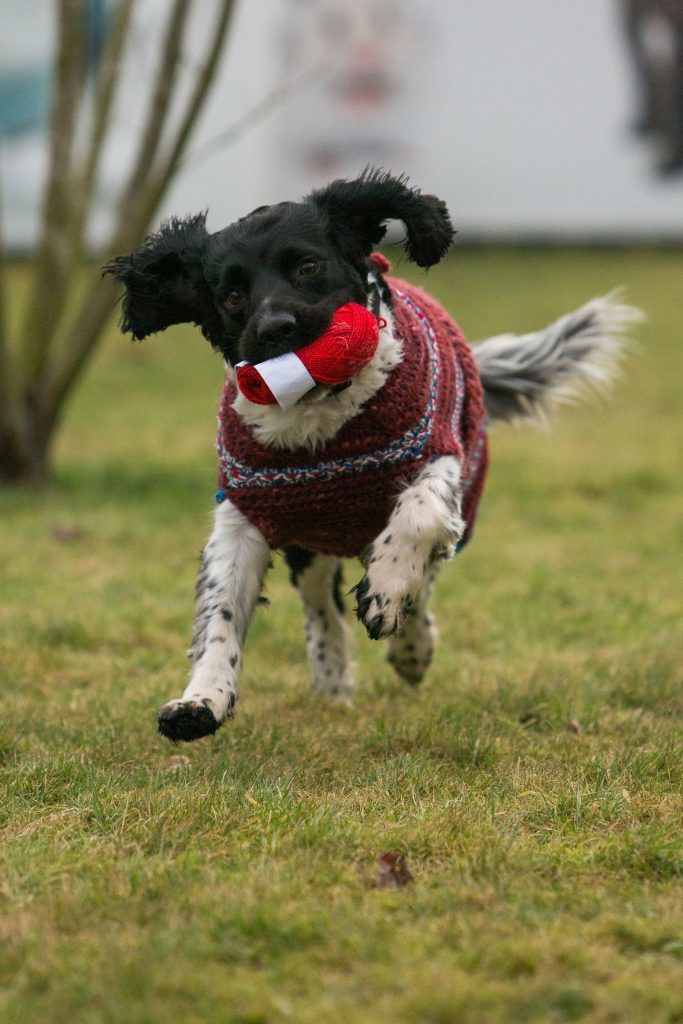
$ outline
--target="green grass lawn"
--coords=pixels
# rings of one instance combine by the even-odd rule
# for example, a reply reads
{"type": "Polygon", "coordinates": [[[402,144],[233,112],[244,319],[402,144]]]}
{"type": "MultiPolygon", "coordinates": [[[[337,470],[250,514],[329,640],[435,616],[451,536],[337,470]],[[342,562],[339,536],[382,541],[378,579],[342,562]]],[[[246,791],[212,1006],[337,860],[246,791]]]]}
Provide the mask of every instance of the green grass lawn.
{"type": "MultiPolygon", "coordinates": [[[[435,600],[443,638],[433,669],[418,692],[403,685],[383,662],[383,649],[355,629],[359,682],[354,712],[309,697],[300,609],[279,556],[267,584],[272,606],[258,610],[247,647],[246,670],[236,720],[210,739],[176,751],[155,734],[154,710],[184,687],[196,558],[209,530],[215,475],[213,440],[222,364],[195,330],[178,328],[135,347],[112,330],[66,418],[57,449],[55,483],[43,493],[0,492],[0,659],[3,713],[0,722],[0,1020],[5,1024],[281,1024],[450,1024],[567,1021],[663,1024],[683,1021],[681,732],[683,652],[681,439],[683,435],[682,252],[464,251],[430,273],[427,286],[448,304],[472,339],[503,330],[529,330],[621,282],[650,316],[610,403],[563,410],[552,433],[501,427],[492,438],[492,466],[475,542],[441,574],[435,600]],[[383,852],[404,853],[415,880],[396,892],[376,888],[374,863],[383,852]],[[180,751],[190,760],[176,772],[168,760],[180,751]]],[[[348,587],[360,577],[357,565],[348,565],[348,587]]]]}

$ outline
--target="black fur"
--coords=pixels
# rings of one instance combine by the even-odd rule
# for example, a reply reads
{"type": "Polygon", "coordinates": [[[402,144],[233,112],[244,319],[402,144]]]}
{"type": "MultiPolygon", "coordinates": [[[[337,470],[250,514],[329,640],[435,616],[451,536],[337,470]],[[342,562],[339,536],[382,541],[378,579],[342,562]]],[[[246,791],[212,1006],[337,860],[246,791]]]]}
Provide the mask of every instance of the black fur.
{"type": "Polygon", "coordinates": [[[289,545],[283,549],[285,560],[289,568],[289,577],[292,585],[297,586],[300,575],[310,566],[313,561],[315,556],[313,552],[294,545],[289,545]]]}
{"type": "MultiPolygon", "coordinates": [[[[283,549],[285,560],[289,568],[289,578],[293,586],[298,586],[300,577],[309,567],[315,559],[315,553],[295,545],[290,545],[283,549]]],[[[341,564],[336,568],[332,581],[332,598],[336,607],[340,614],[344,614],[345,608],[343,597],[343,572],[341,564]]]]}
{"type": "Polygon", "coordinates": [[[121,329],[140,339],[176,323],[193,322],[232,365],[243,359],[255,363],[304,346],[324,332],[337,308],[350,301],[366,303],[369,288],[367,257],[385,234],[384,222],[392,217],[403,220],[407,230],[406,249],[409,258],[426,268],[439,260],[448,250],[454,234],[444,202],[407,186],[406,179],[370,169],[353,181],[338,180],[301,201],[260,208],[214,235],[207,232],[204,213],[184,220],[170,219],[136,251],[114,258],[103,270],[125,285],[121,329]]]}
{"type": "Polygon", "coordinates": [[[405,246],[408,257],[422,267],[428,267],[438,262],[446,254],[455,235],[446,204],[435,196],[422,194],[419,189],[409,188],[405,176],[396,177],[377,169],[368,169],[356,180],[336,180],[323,189],[315,191],[309,197],[327,216],[336,242],[349,259],[354,259],[359,252],[367,257],[385,236],[387,219],[402,220],[406,227],[407,235],[405,246]]]}
{"type": "MultiPolygon", "coordinates": [[[[213,734],[217,731],[219,725],[212,711],[207,705],[206,701],[200,702],[186,702],[176,707],[171,708],[167,707],[162,708],[157,717],[158,732],[174,742],[189,741],[213,734]]],[[[234,696],[231,703],[234,705],[234,696]]]]}
{"type": "Polygon", "coordinates": [[[121,329],[139,340],[177,323],[195,322],[207,335],[212,326],[216,329],[216,311],[203,273],[209,238],[205,225],[206,214],[202,213],[184,220],[173,218],[163,223],[158,232],[149,236],[137,250],[114,259],[104,267],[104,273],[112,275],[125,286],[126,290],[122,303],[121,329]]]}
{"type": "Polygon", "coordinates": [[[332,594],[335,605],[339,613],[343,615],[345,611],[345,603],[343,597],[343,570],[341,564],[337,566],[333,579],[333,589],[332,594]]]}

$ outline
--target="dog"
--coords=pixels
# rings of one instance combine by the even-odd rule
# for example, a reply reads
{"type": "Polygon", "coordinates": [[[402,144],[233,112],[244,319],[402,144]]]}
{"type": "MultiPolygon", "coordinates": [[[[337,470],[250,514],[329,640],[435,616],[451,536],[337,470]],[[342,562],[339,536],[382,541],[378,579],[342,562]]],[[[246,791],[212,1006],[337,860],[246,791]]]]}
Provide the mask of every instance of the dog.
{"type": "Polygon", "coordinates": [[[437,571],[470,538],[487,468],[486,428],[495,421],[545,417],[555,400],[572,396],[583,385],[608,383],[637,312],[610,296],[595,299],[537,333],[491,337],[470,349],[450,316],[427,294],[387,275],[388,263],[374,249],[383,239],[388,219],[404,222],[406,256],[424,269],[438,263],[450,248],[454,233],[446,203],[413,187],[405,177],[370,168],[353,180],[338,180],[298,201],[260,207],[220,232],[208,233],[204,215],[168,220],[135,251],[115,258],[103,269],[124,285],[121,328],[138,340],[177,323],[193,322],[224,358],[228,374],[219,417],[220,486],[213,530],[202,554],[197,582],[189,682],[182,696],[163,705],[158,715],[158,731],[173,741],[189,741],[214,733],[234,712],[239,690],[243,643],[274,549],[282,550],[304,605],[307,649],[314,693],[350,703],[354,684],[347,655],[340,556],[357,555],[365,572],[354,588],[357,615],[372,639],[388,638],[388,661],[407,684],[419,684],[433,657],[436,626],[428,602],[437,571]],[[301,349],[321,335],[338,309],[350,301],[368,307],[381,325],[376,353],[369,364],[342,387],[318,383],[290,408],[250,403],[235,387],[235,366],[244,361],[254,364],[301,349]]]}

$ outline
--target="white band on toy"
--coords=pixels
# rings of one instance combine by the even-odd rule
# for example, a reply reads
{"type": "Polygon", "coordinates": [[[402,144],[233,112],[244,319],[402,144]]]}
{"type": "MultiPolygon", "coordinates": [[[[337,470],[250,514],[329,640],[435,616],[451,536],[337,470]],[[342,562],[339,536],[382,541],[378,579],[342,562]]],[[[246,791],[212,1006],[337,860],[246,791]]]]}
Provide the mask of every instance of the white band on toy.
{"type": "Polygon", "coordinates": [[[289,352],[279,356],[259,363],[254,366],[276,399],[279,406],[283,409],[287,409],[293,405],[307,392],[317,384],[296,353],[289,352]]]}

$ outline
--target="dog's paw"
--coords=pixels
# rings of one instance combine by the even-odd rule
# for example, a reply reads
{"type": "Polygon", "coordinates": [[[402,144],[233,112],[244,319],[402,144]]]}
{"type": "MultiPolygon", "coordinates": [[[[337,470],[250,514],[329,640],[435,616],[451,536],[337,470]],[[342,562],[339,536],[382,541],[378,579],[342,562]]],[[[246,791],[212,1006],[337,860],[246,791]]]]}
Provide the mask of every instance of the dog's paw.
{"type": "Polygon", "coordinates": [[[413,664],[400,660],[392,655],[387,655],[387,661],[395,671],[398,676],[411,687],[417,687],[423,679],[429,665],[423,665],[413,664]]]}
{"type": "Polygon", "coordinates": [[[431,662],[431,655],[421,660],[414,656],[405,656],[391,650],[387,655],[387,661],[395,671],[398,676],[411,686],[416,686],[421,682],[429,667],[431,662]]]}
{"type": "Polygon", "coordinates": [[[173,700],[164,705],[159,711],[157,717],[158,730],[162,735],[175,742],[183,741],[187,742],[214,734],[222,723],[218,721],[207,698],[200,701],[173,700]]]}
{"type": "Polygon", "coordinates": [[[395,635],[399,631],[412,602],[412,597],[400,590],[396,590],[392,596],[372,586],[371,578],[367,574],[354,588],[357,602],[356,611],[357,617],[364,625],[370,638],[377,640],[395,635]]]}
{"type": "Polygon", "coordinates": [[[398,676],[410,685],[415,686],[421,682],[432,661],[437,635],[437,631],[434,619],[425,609],[415,606],[408,614],[403,628],[400,633],[391,639],[386,656],[388,663],[392,665],[398,676]]]}

